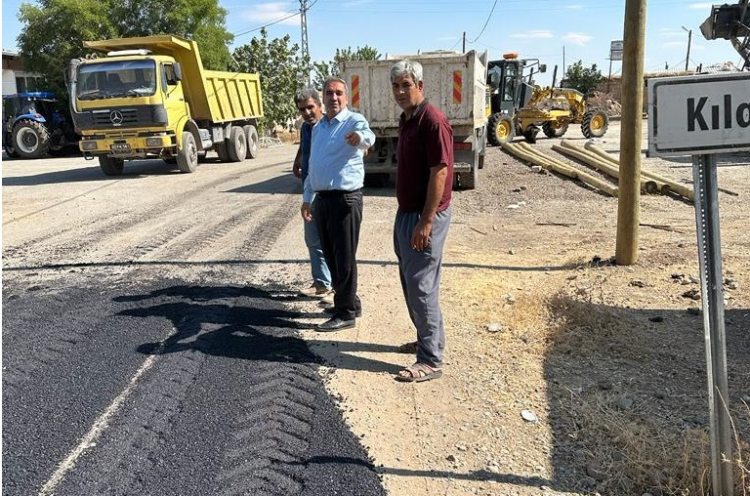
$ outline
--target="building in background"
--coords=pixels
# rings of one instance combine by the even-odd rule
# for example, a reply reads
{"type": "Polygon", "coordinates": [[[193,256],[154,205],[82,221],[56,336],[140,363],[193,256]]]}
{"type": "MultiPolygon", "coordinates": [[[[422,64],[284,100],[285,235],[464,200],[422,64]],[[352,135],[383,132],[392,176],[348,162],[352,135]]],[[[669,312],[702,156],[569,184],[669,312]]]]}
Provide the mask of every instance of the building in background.
{"type": "Polygon", "coordinates": [[[37,74],[26,72],[24,69],[18,53],[2,50],[2,95],[6,95],[41,90],[43,83],[43,78],[37,74]]]}

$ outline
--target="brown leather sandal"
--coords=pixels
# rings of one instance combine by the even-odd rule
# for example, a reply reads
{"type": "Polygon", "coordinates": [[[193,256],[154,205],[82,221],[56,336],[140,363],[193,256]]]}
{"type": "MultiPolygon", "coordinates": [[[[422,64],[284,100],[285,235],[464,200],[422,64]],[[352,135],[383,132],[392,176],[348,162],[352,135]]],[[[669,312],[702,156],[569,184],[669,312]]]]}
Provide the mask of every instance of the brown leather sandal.
{"type": "Polygon", "coordinates": [[[442,375],[442,369],[434,368],[424,363],[418,362],[405,368],[396,375],[395,380],[403,382],[422,382],[440,378],[442,375]]]}

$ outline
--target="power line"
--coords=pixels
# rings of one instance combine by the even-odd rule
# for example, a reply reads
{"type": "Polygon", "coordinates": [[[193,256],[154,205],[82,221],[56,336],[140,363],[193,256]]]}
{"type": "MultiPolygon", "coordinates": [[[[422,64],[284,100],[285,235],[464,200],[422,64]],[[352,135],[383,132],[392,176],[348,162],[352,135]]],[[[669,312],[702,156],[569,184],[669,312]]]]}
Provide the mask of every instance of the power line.
{"type": "Polygon", "coordinates": [[[233,33],[233,37],[237,37],[245,35],[255,31],[258,31],[264,28],[281,22],[288,19],[296,16],[301,14],[299,12],[295,12],[291,14],[261,26],[244,31],[237,33],[233,33]]]}
{"type": "MultiPolygon", "coordinates": [[[[232,33],[235,38],[241,36],[248,34],[279,23],[296,16],[302,13],[298,11],[291,12],[290,10],[290,14],[280,18],[258,27],[236,33],[232,33]]],[[[308,11],[319,1],[315,0],[305,9],[308,11]]]]}
{"type": "Polygon", "coordinates": [[[486,28],[491,18],[495,8],[498,0],[495,0],[495,1],[492,8],[482,29],[479,34],[474,40],[468,41],[468,43],[473,43],[477,41],[481,36],[486,28]]]}

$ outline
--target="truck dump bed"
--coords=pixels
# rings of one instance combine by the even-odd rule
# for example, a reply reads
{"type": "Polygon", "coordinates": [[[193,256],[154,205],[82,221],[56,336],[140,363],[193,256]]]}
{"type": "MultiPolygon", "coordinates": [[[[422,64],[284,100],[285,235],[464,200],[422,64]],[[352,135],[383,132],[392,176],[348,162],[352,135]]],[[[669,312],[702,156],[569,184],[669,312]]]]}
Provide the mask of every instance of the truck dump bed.
{"type": "Polygon", "coordinates": [[[196,42],[172,35],[155,36],[128,38],[83,42],[86,47],[102,52],[143,49],[148,50],[154,55],[164,55],[173,57],[182,67],[182,77],[188,82],[184,86],[193,119],[210,121],[216,123],[261,117],[263,115],[259,74],[252,74],[204,70],[196,42]]]}
{"type": "Polygon", "coordinates": [[[398,126],[398,119],[402,111],[393,98],[390,79],[390,70],[393,64],[405,58],[419,62],[423,66],[424,90],[425,97],[446,115],[452,126],[468,127],[472,129],[484,126],[486,122],[486,81],[487,59],[486,53],[479,55],[473,50],[464,54],[452,53],[441,53],[399,56],[377,61],[347,61],[340,63],[341,77],[346,81],[350,88],[349,104],[368,119],[371,129],[381,136],[396,136],[398,126]]]}

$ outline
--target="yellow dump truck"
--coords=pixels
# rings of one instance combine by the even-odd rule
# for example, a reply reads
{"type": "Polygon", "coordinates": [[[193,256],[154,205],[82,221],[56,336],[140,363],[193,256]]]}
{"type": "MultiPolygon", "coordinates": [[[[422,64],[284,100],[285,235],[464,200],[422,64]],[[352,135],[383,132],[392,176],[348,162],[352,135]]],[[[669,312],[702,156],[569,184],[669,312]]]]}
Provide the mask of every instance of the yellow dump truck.
{"type": "Polygon", "coordinates": [[[83,42],[101,56],[71,60],[67,76],[71,110],[77,132],[82,136],[78,146],[87,159],[98,158],[101,169],[107,175],[121,175],[126,160],[160,158],[169,163],[176,163],[181,172],[194,172],[209,150],[215,150],[221,162],[238,162],[257,156],[259,145],[258,120],[263,114],[259,74],[252,74],[204,70],[197,45],[194,41],[171,35],[162,35],[83,42]]]}

